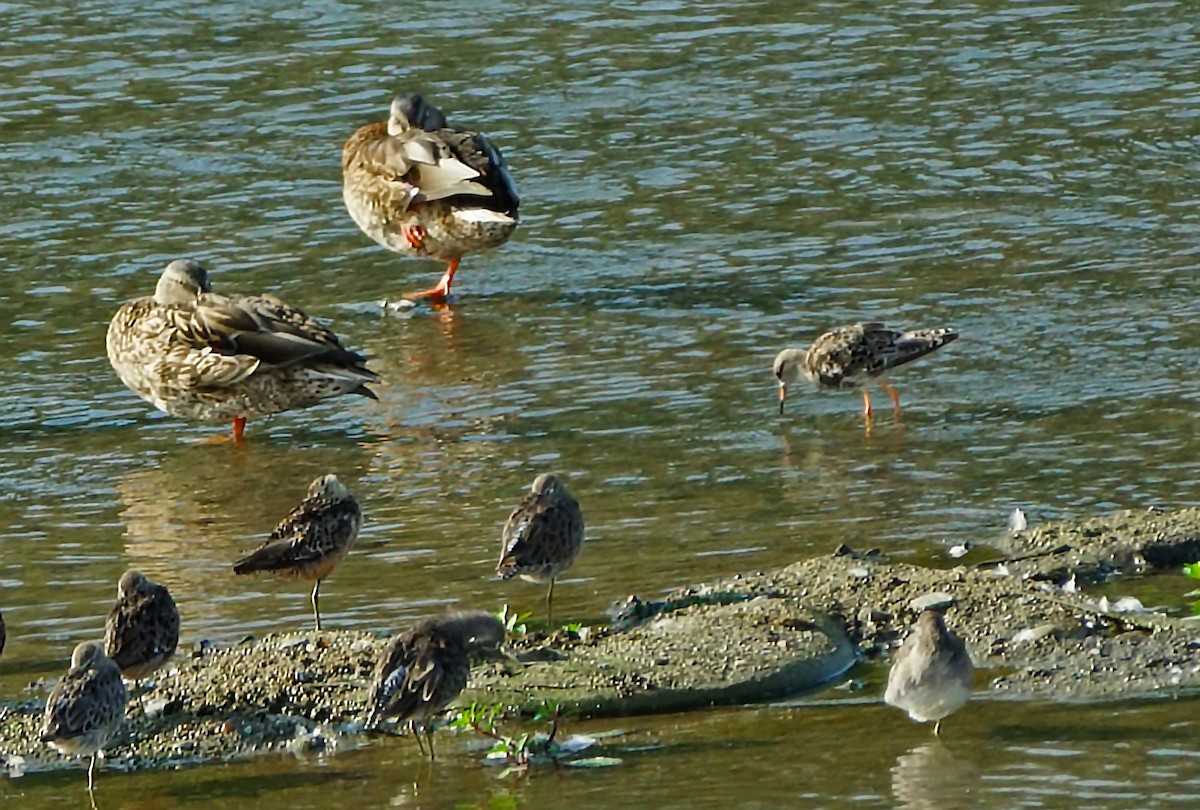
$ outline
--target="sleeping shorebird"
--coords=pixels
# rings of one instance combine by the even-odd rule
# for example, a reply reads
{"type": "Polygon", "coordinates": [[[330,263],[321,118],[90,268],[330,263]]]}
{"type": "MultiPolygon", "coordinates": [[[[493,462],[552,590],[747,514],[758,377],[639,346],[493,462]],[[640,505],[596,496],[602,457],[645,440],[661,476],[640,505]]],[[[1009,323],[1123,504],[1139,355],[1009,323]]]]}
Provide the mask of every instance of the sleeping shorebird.
{"type": "Polygon", "coordinates": [[[497,247],[508,240],[518,224],[519,196],[500,152],[484,134],[450,127],[443,112],[414,93],[397,96],[391,104],[389,120],[360,127],[343,148],[343,196],[347,209],[361,230],[388,250],[447,261],[447,267],[439,282],[431,289],[405,295],[409,298],[427,297],[435,307],[444,307],[461,257],[470,252],[497,247]]]}
{"type": "Polygon", "coordinates": [[[123,677],[135,681],[135,693],[139,681],[151,675],[163,666],[175,652],[179,640],[180,616],[174,601],[166,587],[150,581],[140,571],[130,570],[124,573],[118,582],[118,597],[106,620],[105,653],[117,664],[123,677]]]}
{"type": "Polygon", "coordinates": [[[571,566],[579,554],[584,540],[584,520],[578,503],[556,475],[542,473],[534,481],[529,492],[511,513],[503,529],[501,556],[496,569],[503,579],[519,576],[527,581],[550,584],[546,596],[548,614],[552,614],[552,597],[555,578],[571,566]]]}
{"type": "Polygon", "coordinates": [[[920,615],[896,655],[890,670],[884,699],[886,703],[906,711],[912,719],[918,722],[935,721],[934,735],[940,734],[940,722],[967,702],[972,693],[974,667],[963,641],[946,627],[942,615],[934,610],[925,610],[920,615]]]}
{"type": "Polygon", "coordinates": [[[881,323],[871,322],[839,327],[818,337],[807,350],[785,349],[776,356],[772,369],[779,383],[779,412],[783,414],[788,387],[803,377],[811,383],[828,388],[861,387],[864,400],[864,415],[869,419],[873,412],[866,384],[876,379],[892,399],[895,413],[900,416],[899,392],[880,378],[891,369],[906,364],[933,352],[960,336],[954,329],[942,328],[905,331],[889,329],[881,323]]]}
{"type": "Polygon", "coordinates": [[[301,578],[315,581],[311,596],[317,632],[321,630],[319,607],[319,586],[349,552],[357,537],[362,521],[362,513],[357,501],[334,474],[320,476],[312,482],[303,501],[282,520],[263,545],[234,564],[234,574],[265,573],[287,578],[301,578]]]}
{"type": "Polygon", "coordinates": [[[48,743],[61,753],[80,757],[91,756],[88,769],[88,791],[94,790],[94,769],[97,755],[110,741],[120,726],[125,714],[126,690],[117,664],[105,655],[100,643],[86,642],[78,645],[73,652],[70,669],[52,692],[46,704],[40,736],[41,741],[48,743]]]}
{"type": "Polygon", "coordinates": [[[124,384],[144,400],[170,415],[197,420],[233,422],[233,441],[242,442],[246,419],[314,405],[323,400],[348,394],[377,398],[365,385],[379,380],[365,365],[365,357],[343,347],[338,337],[311,317],[271,295],[222,295],[212,292],[206,268],[194,259],[171,261],[160,276],[154,296],[137,299],[120,307],[109,325],[106,342],[110,363],[124,384]]]}
{"type": "Polygon", "coordinates": [[[505,638],[505,626],[494,616],[485,612],[452,612],[436,617],[424,619],[407,631],[392,638],[378,659],[366,706],[366,727],[373,730],[385,716],[407,722],[423,754],[420,732],[423,728],[429,744],[428,756],[434,758],[432,719],[446,708],[466,687],[470,670],[469,653],[477,649],[498,648],[505,638]]]}

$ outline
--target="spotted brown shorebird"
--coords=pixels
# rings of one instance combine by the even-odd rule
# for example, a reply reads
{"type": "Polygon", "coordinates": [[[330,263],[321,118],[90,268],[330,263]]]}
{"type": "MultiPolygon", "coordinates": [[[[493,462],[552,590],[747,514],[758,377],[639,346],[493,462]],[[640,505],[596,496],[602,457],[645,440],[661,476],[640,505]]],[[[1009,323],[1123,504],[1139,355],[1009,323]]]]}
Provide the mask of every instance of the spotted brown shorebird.
{"type": "Polygon", "coordinates": [[[126,691],[118,665],[105,655],[100,644],[86,641],[74,649],[69,671],[53,690],[46,704],[39,740],[49,744],[61,753],[80,757],[91,756],[88,770],[88,791],[94,790],[94,769],[97,755],[109,743],[120,726],[125,714],[126,691]]]}
{"type": "Polygon", "coordinates": [[[403,94],[392,100],[389,120],[360,127],[345,144],[343,151],[343,197],[348,211],[361,230],[385,248],[400,253],[434,258],[447,262],[446,270],[437,284],[428,290],[407,294],[406,298],[428,298],[435,307],[444,308],[459,262],[465,254],[502,245],[510,238],[518,223],[519,195],[502,155],[485,134],[451,127],[442,111],[415,94],[403,94]]]}
{"type": "Polygon", "coordinates": [[[940,734],[940,721],[964,705],[972,694],[974,668],[964,642],[946,627],[942,614],[935,610],[925,610],[919,616],[895,657],[890,670],[884,699],[886,703],[906,711],[912,719],[918,722],[935,721],[934,735],[940,734]]]}
{"type": "Polygon", "coordinates": [[[311,595],[316,631],[322,630],[319,608],[319,587],[352,548],[361,526],[362,514],[357,501],[335,475],[327,474],[316,479],[310,484],[305,499],[281,521],[264,544],[234,564],[234,572],[239,575],[262,573],[288,578],[316,580],[311,595]]]}
{"type": "Polygon", "coordinates": [[[394,718],[401,722],[407,722],[424,754],[420,733],[424,729],[430,760],[434,758],[432,719],[444,711],[467,685],[470,669],[469,653],[478,650],[498,648],[505,638],[505,624],[487,612],[451,612],[440,616],[424,619],[405,632],[393,637],[382,652],[377,662],[366,706],[366,727],[373,730],[385,718],[394,718]]]}
{"type": "Polygon", "coordinates": [[[117,601],[110,610],[106,621],[105,652],[119,667],[123,678],[135,681],[135,692],[140,681],[158,671],[173,655],[178,644],[180,629],[180,616],[174,600],[165,586],[154,583],[137,570],[127,570],[118,581],[117,601]]]}
{"type": "Polygon", "coordinates": [[[580,553],[584,539],[584,521],[578,502],[556,475],[543,473],[535,479],[528,493],[511,513],[503,529],[501,555],[496,570],[504,580],[517,576],[528,581],[549,584],[546,598],[548,614],[552,620],[552,597],[555,578],[571,566],[580,553]]]}
{"type": "Polygon", "coordinates": [[[902,331],[887,328],[883,323],[871,322],[840,327],[821,335],[806,349],[785,349],[776,356],[772,369],[779,383],[779,412],[783,414],[788,388],[802,377],[818,386],[836,389],[858,387],[862,388],[865,416],[869,419],[873,411],[866,385],[876,379],[892,399],[896,416],[900,414],[899,392],[880,378],[891,369],[911,362],[935,351],[958,338],[959,333],[950,328],[940,328],[902,331]]]}
{"type": "Polygon", "coordinates": [[[366,385],[380,378],[365,366],[365,357],[343,347],[337,335],[306,314],[271,295],[222,295],[212,292],[206,268],[196,260],[183,259],[170,262],[158,281],[154,295],[121,305],[110,324],[106,338],[109,361],[125,385],[140,397],[168,414],[189,419],[233,422],[233,441],[241,442],[247,419],[312,406],[326,399],[351,394],[377,399],[366,385]]]}

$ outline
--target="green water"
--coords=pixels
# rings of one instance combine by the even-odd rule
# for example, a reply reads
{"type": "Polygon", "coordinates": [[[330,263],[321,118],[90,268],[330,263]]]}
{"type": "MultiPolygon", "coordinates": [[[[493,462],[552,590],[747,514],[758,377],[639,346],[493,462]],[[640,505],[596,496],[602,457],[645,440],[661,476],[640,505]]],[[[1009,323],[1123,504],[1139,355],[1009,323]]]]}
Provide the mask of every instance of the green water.
{"type": "MultiPolygon", "coordinates": [[[[872,3],[447,3],[417,7],[336,3],[0,3],[0,606],[10,627],[0,686],[11,700],[40,698],[28,682],[60,673],[75,642],[97,636],[121,571],[134,566],[170,586],[184,616],[184,646],[295,627],[309,619],[304,585],[234,580],[228,563],[263,539],[316,475],[335,471],[357,494],[367,517],[357,548],[321,591],[328,625],[388,631],[446,606],[541,608],[541,587],[491,579],[504,516],[540,470],[565,474],[588,518],[588,546],[556,590],[556,613],[595,622],[614,599],[825,553],[841,542],[941,564],[951,544],[995,540],[1016,505],[1035,522],[1117,508],[1196,504],[1197,218],[1200,45],[1190,4],[872,3]],[[347,401],[251,423],[245,448],[197,444],[220,429],[161,416],[122,388],[103,355],[104,328],[120,301],[148,293],[164,263],[182,255],[206,261],[218,291],[270,291],[324,318],[384,376],[379,402],[347,401]],[[402,89],[419,89],[460,123],[481,125],[503,149],[524,196],[522,226],[507,247],[463,260],[453,317],[380,318],[375,302],[435,281],[439,266],[386,253],[357,231],[341,205],[340,144],[402,89]],[[858,318],[963,330],[956,344],[895,376],[906,406],[900,425],[885,411],[867,434],[854,393],[801,393],[778,419],[770,362],[777,350],[858,318]]],[[[872,689],[819,694],[820,707],[746,709],[629,721],[631,752],[621,768],[499,781],[462,739],[431,769],[403,745],[385,744],[301,763],[284,757],[170,773],[102,774],[99,803],[106,807],[326,807],[332,788],[369,807],[664,806],[1160,807],[1194,803],[1200,793],[1193,703],[1051,708],[980,701],[950,723],[944,748],[927,751],[928,731],[881,707],[872,689]]],[[[0,797],[32,808],[84,804],[81,773],[67,772],[0,780],[0,797]]]]}

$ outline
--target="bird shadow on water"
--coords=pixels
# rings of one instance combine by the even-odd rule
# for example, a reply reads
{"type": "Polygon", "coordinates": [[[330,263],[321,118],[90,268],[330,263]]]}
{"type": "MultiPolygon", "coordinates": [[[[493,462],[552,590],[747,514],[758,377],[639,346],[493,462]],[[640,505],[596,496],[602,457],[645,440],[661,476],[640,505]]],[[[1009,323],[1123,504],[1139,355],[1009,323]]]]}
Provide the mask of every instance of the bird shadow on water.
{"type": "Polygon", "coordinates": [[[893,795],[898,808],[905,810],[964,810],[975,806],[981,779],[979,765],[972,759],[957,755],[945,744],[938,739],[917,746],[898,757],[891,769],[893,795]]]}

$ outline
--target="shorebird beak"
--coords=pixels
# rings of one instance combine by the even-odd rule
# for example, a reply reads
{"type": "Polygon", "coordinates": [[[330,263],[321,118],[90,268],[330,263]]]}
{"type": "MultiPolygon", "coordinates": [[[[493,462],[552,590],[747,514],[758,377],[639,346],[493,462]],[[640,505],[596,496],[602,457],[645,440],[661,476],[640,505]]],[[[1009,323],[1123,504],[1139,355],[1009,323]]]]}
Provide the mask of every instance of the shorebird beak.
{"type": "Polygon", "coordinates": [[[787,393],[785,384],[781,382],[779,384],[779,415],[784,415],[784,406],[787,393]]]}

